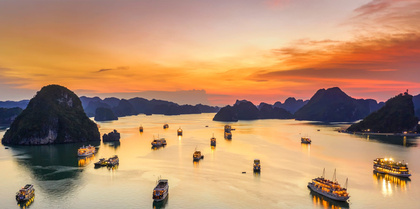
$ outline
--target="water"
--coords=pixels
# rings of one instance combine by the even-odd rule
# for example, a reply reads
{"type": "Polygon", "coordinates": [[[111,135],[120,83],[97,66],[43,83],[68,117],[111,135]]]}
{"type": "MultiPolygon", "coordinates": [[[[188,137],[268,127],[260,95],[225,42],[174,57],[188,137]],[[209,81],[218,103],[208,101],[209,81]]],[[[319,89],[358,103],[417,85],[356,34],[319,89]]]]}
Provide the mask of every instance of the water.
{"type": "MultiPolygon", "coordinates": [[[[79,159],[76,154],[81,144],[21,147],[0,148],[0,208],[20,208],[13,197],[18,189],[28,183],[35,184],[36,198],[28,208],[210,208],[419,208],[418,197],[420,197],[420,151],[417,138],[369,137],[339,133],[335,130],[346,125],[329,125],[290,120],[261,120],[232,123],[233,137],[231,141],[223,139],[223,127],[225,123],[212,121],[213,114],[170,116],[154,115],[150,116],[140,115],[121,118],[117,121],[100,123],[101,134],[117,129],[121,134],[121,144],[91,144],[100,146],[98,153],[91,158],[79,159]],[[311,193],[306,184],[313,178],[322,175],[322,168],[326,168],[326,178],[332,178],[334,169],[337,169],[337,179],[343,186],[347,177],[349,178],[348,190],[351,196],[348,204],[338,203],[311,193]],[[373,173],[372,160],[378,157],[390,157],[407,162],[412,173],[411,180],[373,173]],[[157,180],[160,176],[169,180],[169,195],[167,201],[153,206],[152,192],[157,180]],[[103,157],[108,158],[118,154],[121,164],[115,169],[100,168],[95,170],[93,163],[103,157]],[[151,149],[150,141],[158,135],[166,138],[168,146],[155,150],[151,149]],[[260,158],[262,167],[260,174],[253,174],[252,167],[254,158],[260,158]],[[192,162],[192,155],[196,148],[201,151],[205,158],[197,163],[192,162]],[[311,136],[312,145],[300,144],[300,136],[311,136]],[[213,133],[217,140],[217,145],[215,149],[210,148],[210,139],[213,133]],[[178,137],[175,133],[180,126],[183,130],[183,137],[178,137]],[[140,135],[138,128],[142,124],[145,132],[140,135]],[[169,125],[169,129],[163,130],[163,125],[166,121],[169,125]]],[[[4,130],[0,130],[0,136],[4,135],[4,130]]]]}

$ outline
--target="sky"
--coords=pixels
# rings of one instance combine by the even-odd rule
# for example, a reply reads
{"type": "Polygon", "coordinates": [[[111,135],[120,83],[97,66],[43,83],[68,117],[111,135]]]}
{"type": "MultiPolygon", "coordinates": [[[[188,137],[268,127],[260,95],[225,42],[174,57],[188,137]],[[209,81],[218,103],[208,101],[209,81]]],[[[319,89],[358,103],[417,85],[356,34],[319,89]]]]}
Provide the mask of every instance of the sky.
{"type": "MultiPolygon", "coordinates": [[[[412,95],[420,94],[420,0],[256,0],[104,0],[0,0],[0,100],[12,100],[29,99],[43,86],[50,84],[62,85],[76,92],[79,96],[110,95],[134,95],[138,92],[167,92],[172,93],[193,91],[204,92],[209,104],[215,105],[232,104],[237,99],[246,99],[256,103],[282,101],[289,97],[308,99],[319,89],[337,86],[354,98],[370,98],[383,101],[408,89],[412,95]]],[[[196,94],[192,94],[187,100],[193,102],[196,94]]]]}

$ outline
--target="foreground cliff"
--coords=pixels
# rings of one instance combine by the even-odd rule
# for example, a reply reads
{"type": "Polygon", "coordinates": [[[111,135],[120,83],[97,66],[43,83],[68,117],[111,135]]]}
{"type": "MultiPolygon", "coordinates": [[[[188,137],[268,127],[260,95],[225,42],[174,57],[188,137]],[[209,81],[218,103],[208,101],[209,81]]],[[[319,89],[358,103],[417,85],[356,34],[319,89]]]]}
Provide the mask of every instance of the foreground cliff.
{"type": "Polygon", "coordinates": [[[346,131],[355,132],[361,132],[365,131],[378,133],[401,133],[405,131],[419,131],[418,118],[416,117],[414,112],[413,97],[406,93],[405,94],[401,94],[388,100],[382,108],[375,112],[369,115],[361,121],[350,126],[346,131]]]}
{"type": "Polygon", "coordinates": [[[100,134],[96,124],[87,117],[84,111],[78,96],[67,88],[57,85],[50,85],[44,87],[37,93],[35,97],[31,99],[27,107],[14,121],[4,135],[2,142],[4,144],[29,145],[38,145],[64,143],[95,141],[100,141],[100,134]]]}

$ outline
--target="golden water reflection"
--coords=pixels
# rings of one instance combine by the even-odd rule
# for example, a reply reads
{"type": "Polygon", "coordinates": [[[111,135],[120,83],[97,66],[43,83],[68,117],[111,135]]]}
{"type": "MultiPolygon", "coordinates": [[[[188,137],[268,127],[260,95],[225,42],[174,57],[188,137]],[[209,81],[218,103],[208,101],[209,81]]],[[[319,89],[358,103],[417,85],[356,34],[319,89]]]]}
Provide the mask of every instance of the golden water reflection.
{"type": "Polygon", "coordinates": [[[404,192],[407,191],[407,187],[408,187],[411,180],[408,178],[403,178],[390,175],[386,174],[382,174],[375,171],[373,171],[373,177],[377,185],[380,185],[381,187],[382,194],[385,196],[390,196],[394,193],[392,192],[400,191],[404,192]]]}
{"type": "Polygon", "coordinates": [[[27,201],[18,203],[18,206],[23,209],[26,209],[30,207],[30,205],[34,202],[35,196],[32,197],[32,198],[27,201]]]}
{"type": "Polygon", "coordinates": [[[163,200],[159,202],[153,202],[153,209],[164,209],[168,203],[169,202],[168,198],[169,200],[169,193],[166,198],[163,200]]]}
{"type": "Polygon", "coordinates": [[[311,144],[301,143],[301,148],[302,152],[307,153],[308,156],[310,156],[311,146],[311,144]]]}
{"type": "Polygon", "coordinates": [[[87,166],[90,162],[94,160],[95,156],[93,153],[91,156],[81,157],[78,158],[78,165],[79,167],[83,167],[87,166]]]}
{"type": "Polygon", "coordinates": [[[313,205],[315,206],[322,207],[325,209],[345,209],[349,208],[349,203],[347,202],[340,202],[329,199],[323,196],[316,193],[311,190],[310,194],[312,197],[313,205]]]}

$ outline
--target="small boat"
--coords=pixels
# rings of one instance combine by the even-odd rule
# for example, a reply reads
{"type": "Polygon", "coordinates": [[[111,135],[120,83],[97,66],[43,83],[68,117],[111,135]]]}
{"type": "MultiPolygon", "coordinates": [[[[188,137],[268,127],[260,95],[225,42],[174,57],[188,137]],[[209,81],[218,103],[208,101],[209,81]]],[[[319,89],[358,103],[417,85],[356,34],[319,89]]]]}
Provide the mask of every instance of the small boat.
{"type": "Polygon", "coordinates": [[[108,161],[104,158],[100,158],[98,162],[94,163],[95,167],[99,167],[106,166],[108,165],[108,161]]]}
{"type": "Polygon", "coordinates": [[[199,160],[204,158],[204,157],[201,153],[201,151],[197,151],[197,149],[193,154],[193,161],[199,161],[199,160]]]}
{"type": "Polygon", "coordinates": [[[260,160],[258,159],[254,159],[254,161],[253,168],[254,172],[260,172],[261,171],[261,167],[260,160]]]}
{"type": "Polygon", "coordinates": [[[142,133],[143,133],[143,126],[140,126],[139,128],[139,132],[142,133]]]}
{"type": "Polygon", "coordinates": [[[230,133],[231,131],[231,126],[229,125],[225,125],[224,128],[224,132],[230,133]]]}
{"type": "Polygon", "coordinates": [[[213,136],[210,140],[211,147],[212,146],[216,146],[216,138],[214,137],[214,133],[213,136]]]}
{"type": "Polygon", "coordinates": [[[84,145],[78,149],[78,156],[81,157],[89,156],[95,153],[96,152],[96,148],[93,146],[89,145],[85,147],[84,145]]]}
{"type": "Polygon", "coordinates": [[[403,177],[407,178],[411,176],[411,175],[408,169],[408,164],[403,162],[404,163],[398,162],[394,162],[392,158],[388,159],[389,158],[378,158],[374,160],[373,169],[378,172],[383,174],[387,174],[399,177],[403,177]]]}
{"type": "Polygon", "coordinates": [[[169,126],[166,122],[163,126],[163,129],[168,129],[169,127],[169,126]]]}
{"type": "Polygon", "coordinates": [[[16,193],[16,200],[19,202],[23,202],[31,200],[35,195],[35,190],[32,184],[27,184],[16,193]]]}
{"type": "Polygon", "coordinates": [[[168,192],[169,188],[168,181],[167,179],[159,179],[156,186],[153,191],[153,199],[155,202],[159,202],[163,200],[168,196],[168,192]]]}
{"type": "Polygon", "coordinates": [[[184,135],[183,134],[183,131],[180,127],[177,131],[177,135],[180,136],[184,135]]]}
{"type": "Polygon", "coordinates": [[[318,177],[311,180],[313,181],[308,183],[308,188],[317,193],[333,200],[340,201],[347,201],[350,197],[348,192],[347,191],[347,182],[348,178],[346,181],[346,187],[340,187],[342,186],[337,182],[336,177],[336,173],[334,170],[334,175],[333,177],[334,181],[330,180],[324,178],[325,174],[325,168],[322,177],[318,177]]]}
{"type": "Polygon", "coordinates": [[[157,138],[159,139],[154,139],[151,143],[152,147],[158,147],[167,145],[166,139],[164,138],[157,138]]]}
{"type": "Polygon", "coordinates": [[[308,137],[301,137],[301,143],[307,144],[311,144],[311,139],[308,137]]]}
{"type": "Polygon", "coordinates": [[[108,162],[107,161],[107,166],[111,166],[110,167],[114,166],[119,165],[119,159],[117,155],[116,155],[112,157],[107,160],[108,162]]]}

